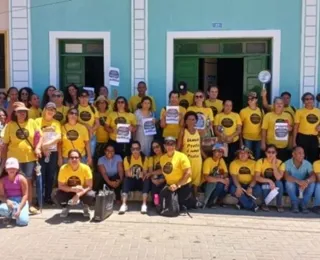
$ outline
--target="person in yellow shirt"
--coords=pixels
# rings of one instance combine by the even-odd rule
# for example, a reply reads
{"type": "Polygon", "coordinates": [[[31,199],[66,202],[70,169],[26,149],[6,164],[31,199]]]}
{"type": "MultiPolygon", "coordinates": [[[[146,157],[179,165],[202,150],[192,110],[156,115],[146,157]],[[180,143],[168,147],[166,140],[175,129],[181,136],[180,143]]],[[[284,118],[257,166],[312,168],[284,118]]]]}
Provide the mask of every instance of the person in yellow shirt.
{"type": "Polygon", "coordinates": [[[171,91],[169,94],[169,106],[178,107],[178,113],[179,121],[177,124],[167,123],[166,121],[166,117],[168,113],[167,109],[166,107],[161,110],[160,117],[160,126],[163,130],[162,136],[165,138],[171,136],[177,139],[181,130],[182,129],[184,124],[184,120],[183,119],[186,112],[185,108],[181,106],[179,106],[179,92],[175,91],[171,91]]]}
{"type": "Polygon", "coordinates": [[[44,199],[45,203],[49,204],[53,204],[51,197],[52,190],[57,173],[58,154],[57,149],[57,145],[61,140],[61,126],[59,122],[53,118],[56,112],[56,105],[52,102],[48,102],[44,108],[44,112],[42,117],[36,119],[35,121],[38,126],[42,131],[42,152],[43,156],[40,160],[42,181],[44,188],[44,199]]]}
{"type": "Polygon", "coordinates": [[[242,123],[242,130],[243,144],[247,147],[253,152],[255,159],[260,159],[261,153],[261,130],[263,118],[264,114],[262,109],[258,107],[258,98],[256,92],[249,92],[248,95],[248,106],[240,111],[240,116],[242,123]]]}
{"type": "Polygon", "coordinates": [[[229,188],[230,183],[228,171],[226,164],[223,158],[222,158],[225,151],[224,146],[218,143],[213,146],[212,151],[212,157],[207,158],[204,162],[203,167],[203,172],[204,178],[206,182],[205,190],[205,194],[204,207],[215,207],[218,205],[222,205],[222,201],[226,194],[229,188]]]}
{"type": "Polygon", "coordinates": [[[223,101],[219,99],[218,98],[219,90],[217,86],[213,85],[212,85],[210,86],[209,87],[207,91],[208,97],[208,98],[205,102],[206,107],[207,107],[211,108],[214,117],[219,113],[221,113],[223,109],[223,101]]]}
{"type": "Polygon", "coordinates": [[[59,90],[55,90],[52,95],[52,99],[56,106],[56,112],[54,116],[54,119],[58,121],[63,125],[66,122],[67,112],[69,109],[69,107],[68,107],[63,104],[64,102],[64,96],[63,92],[59,90]]]}
{"type": "Polygon", "coordinates": [[[166,153],[160,159],[160,163],[163,174],[170,191],[177,193],[179,201],[180,207],[192,208],[196,208],[198,203],[194,197],[191,183],[192,179],[191,178],[192,174],[190,161],[186,155],[180,152],[176,151],[176,144],[177,146],[176,138],[172,137],[165,137],[165,147],[166,153]]]}
{"type": "Polygon", "coordinates": [[[141,101],[143,97],[148,96],[152,101],[152,112],[155,112],[156,110],[156,105],[155,101],[152,96],[146,95],[147,87],[145,82],[142,81],[138,83],[137,87],[138,95],[132,96],[129,100],[129,108],[132,113],[134,113],[137,109],[141,108],[141,101]]]}
{"type": "Polygon", "coordinates": [[[30,107],[28,113],[28,117],[31,119],[35,119],[41,116],[42,112],[41,108],[40,107],[40,100],[38,95],[33,93],[31,96],[30,101],[30,107]]]}
{"type": "Polygon", "coordinates": [[[277,96],[274,100],[274,111],[268,113],[264,116],[262,125],[261,146],[261,150],[265,151],[267,145],[272,144],[278,149],[277,154],[278,158],[282,161],[286,161],[289,156],[288,148],[289,144],[289,136],[292,129],[293,122],[291,116],[287,113],[284,112],[284,104],[282,99],[277,96]]]}
{"type": "Polygon", "coordinates": [[[241,119],[238,113],[232,112],[233,106],[233,102],[230,100],[225,100],[224,105],[223,112],[218,114],[215,118],[214,123],[215,127],[215,133],[217,137],[219,137],[220,141],[228,144],[228,156],[226,160],[228,164],[234,159],[235,153],[240,147],[240,137],[242,125],[241,119]]]}
{"type": "Polygon", "coordinates": [[[314,206],[312,209],[312,211],[318,214],[320,214],[320,160],[318,160],[313,163],[313,169],[315,176],[314,175],[315,183],[314,200],[313,202],[314,206]]]}
{"type": "Polygon", "coordinates": [[[83,214],[85,218],[90,218],[90,208],[88,208],[94,204],[95,194],[92,190],[93,183],[91,170],[89,166],[85,164],[81,163],[81,154],[77,149],[73,149],[68,152],[68,163],[63,165],[59,170],[58,179],[58,189],[54,196],[56,202],[62,207],[62,211],[60,217],[64,218],[68,216],[69,210],[69,205],[76,205],[80,203],[80,200],[83,204],[83,214]]]}
{"type": "Polygon", "coordinates": [[[300,146],[304,149],[305,153],[306,159],[312,163],[318,159],[319,152],[318,151],[319,145],[318,136],[320,129],[320,109],[314,107],[315,98],[313,94],[308,92],[303,95],[301,99],[304,104],[304,108],[298,109],[295,115],[293,135],[293,146],[300,146]]]}
{"type": "Polygon", "coordinates": [[[192,104],[194,99],[194,95],[193,93],[188,91],[187,88],[187,83],[185,82],[180,82],[178,85],[178,90],[180,94],[179,99],[179,105],[185,108],[186,109],[192,104]]]}
{"type": "Polygon", "coordinates": [[[281,160],[277,159],[277,149],[275,145],[271,144],[266,147],[265,154],[265,158],[260,159],[256,162],[255,169],[255,177],[257,182],[261,185],[263,197],[263,202],[261,208],[264,211],[269,211],[268,207],[264,201],[270,192],[276,188],[278,188],[278,194],[276,197],[277,212],[284,212],[283,203],[282,205],[282,200],[284,189],[282,180],[284,175],[285,168],[285,164],[281,160]]]}
{"type": "MultiPolygon", "coordinates": [[[[109,106],[108,105],[108,110],[111,111],[113,111],[114,101],[113,99],[109,98],[109,91],[107,87],[105,86],[100,86],[98,92],[98,96],[102,96],[101,95],[105,97],[107,101],[109,106]]],[[[116,98],[118,97],[118,93],[116,89],[114,89],[113,92],[113,97],[111,98],[116,98]]]]}
{"type": "Polygon", "coordinates": [[[148,165],[148,159],[141,151],[141,144],[137,141],[133,141],[131,145],[131,155],[124,157],[124,166],[125,176],[122,191],[122,204],[119,210],[119,214],[124,214],[128,210],[127,201],[128,196],[129,192],[136,191],[142,191],[142,200],[141,213],[146,215],[147,211],[147,204],[148,194],[150,190],[150,181],[147,177],[148,165]]]}
{"type": "Polygon", "coordinates": [[[236,159],[231,162],[229,169],[232,179],[232,183],[230,189],[230,193],[234,196],[239,199],[239,203],[237,204],[237,208],[240,209],[242,208],[256,212],[259,208],[256,203],[252,196],[257,198],[261,196],[261,190],[260,185],[256,185],[255,174],[255,163],[252,151],[248,147],[242,146],[236,153],[236,159]]]}

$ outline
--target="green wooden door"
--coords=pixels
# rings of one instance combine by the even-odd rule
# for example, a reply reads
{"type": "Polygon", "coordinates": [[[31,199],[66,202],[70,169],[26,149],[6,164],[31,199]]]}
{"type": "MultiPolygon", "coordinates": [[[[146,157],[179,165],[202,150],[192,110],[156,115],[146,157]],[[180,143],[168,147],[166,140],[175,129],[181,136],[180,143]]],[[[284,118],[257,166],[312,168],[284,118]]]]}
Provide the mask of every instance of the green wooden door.
{"type": "Polygon", "coordinates": [[[198,90],[199,70],[199,58],[197,57],[177,57],[175,58],[174,79],[174,89],[177,89],[179,81],[184,81],[187,83],[189,91],[194,92],[198,90]]]}
{"type": "Polygon", "coordinates": [[[254,57],[245,57],[244,60],[244,78],[243,91],[244,99],[243,97],[244,106],[248,105],[247,104],[247,93],[253,91],[257,93],[260,100],[260,94],[262,89],[262,85],[258,79],[258,75],[260,71],[268,69],[267,64],[267,57],[265,56],[256,56],[254,57]]]}
{"type": "Polygon", "coordinates": [[[65,89],[69,84],[73,83],[80,87],[84,86],[85,82],[85,73],[84,58],[86,57],[80,56],[65,56],[61,57],[61,68],[60,89],[65,89]]]}

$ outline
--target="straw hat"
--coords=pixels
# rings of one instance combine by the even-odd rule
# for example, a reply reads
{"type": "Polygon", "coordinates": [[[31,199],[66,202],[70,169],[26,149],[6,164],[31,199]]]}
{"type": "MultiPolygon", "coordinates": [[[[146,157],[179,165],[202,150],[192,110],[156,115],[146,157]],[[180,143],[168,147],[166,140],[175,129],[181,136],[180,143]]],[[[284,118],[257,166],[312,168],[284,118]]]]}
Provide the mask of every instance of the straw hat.
{"type": "Polygon", "coordinates": [[[250,159],[254,159],[253,153],[248,147],[244,146],[243,146],[235,152],[235,156],[238,157],[239,153],[243,151],[248,153],[250,159]]]}
{"type": "Polygon", "coordinates": [[[103,101],[107,103],[108,105],[108,101],[104,95],[99,95],[101,96],[98,96],[95,102],[96,107],[97,105],[97,103],[103,101]]]}
{"type": "Polygon", "coordinates": [[[15,102],[13,105],[14,112],[15,111],[27,111],[29,110],[25,105],[23,102],[15,102]]]}

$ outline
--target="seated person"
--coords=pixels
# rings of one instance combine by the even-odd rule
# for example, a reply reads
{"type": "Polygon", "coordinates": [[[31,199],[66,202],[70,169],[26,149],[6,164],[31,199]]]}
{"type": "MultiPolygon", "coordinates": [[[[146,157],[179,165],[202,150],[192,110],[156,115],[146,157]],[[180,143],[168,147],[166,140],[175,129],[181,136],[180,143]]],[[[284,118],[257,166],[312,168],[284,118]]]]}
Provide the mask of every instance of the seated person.
{"type": "Polygon", "coordinates": [[[217,206],[217,204],[222,205],[222,201],[226,194],[229,188],[230,181],[229,180],[228,170],[225,162],[223,158],[224,153],[225,149],[222,144],[218,143],[213,146],[212,151],[212,157],[207,158],[204,162],[203,167],[203,174],[206,182],[205,189],[205,197],[204,206],[213,208],[217,206]]]}
{"type": "Polygon", "coordinates": [[[69,209],[68,205],[77,205],[81,201],[83,204],[83,212],[84,216],[90,218],[90,211],[89,206],[92,206],[94,204],[95,194],[92,190],[93,181],[92,180],[92,173],[90,168],[88,165],[81,163],[81,153],[77,150],[73,149],[68,152],[68,163],[61,167],[58,176],[58,189],[54,197],[54,199],[58,204],[62,206],[62,211],[60,215],[62,217],[68,217],[69,209]]]}
{"type": "Polygon", "coordinates": [[[286,190],[289,196],[291,201],[292,211],[295,213],[299,213],[299,205],[303,213],[308,213],[307,205],[308,205],[314,192],[315,187],[314,180],[315,182],[315,177],[313,173],[313,168],[310,162],[304,159],[305,157],[304,149],[298,146],[293,148],[292,155],[292,159],[287,160],[285,163],[285,168],[286,190]]]}
{"type": "Polygon", "coordinates": [[[115,154],[115,150],[113,146],[111,145],[107,145],[104,149],[105,156],[100,157],[98,161],[98,169],[103,179],[103,181],[99,184],[99,188],[102,189],[104,184],[106,184],[109,189],[114,190],[116,196],[116,200],[119,201],[121,200],[121,188],[124,177],[123,163],[122,159],[120,155],[115,154]]]}
{"type": "Polygon", "coordinates": [[[313,169],[315,177],[315,182],[314,199],[312,211],[318,214],[320,214],[320,160],[318,160],[313,163],[313,169]]]}
{"type": "Polygon", "coordinates": [[[124,164],[125,176],[122,191],[122,204],[119,210],[119,214],[124,214],[128,210],[127,201],[129,192],[136,191],[141,191],[143,196],[142,200],[143,200],[141,208],[141,213],[146,215],[147,211],[147,200],[150,187],[150,181],[147,177],[148,161],[145,155],[141,151],[141,144],[137,141],[133,141],[131,145],[131,155],[124,157],[124,164]]]}
{"type": "MultiPolygon", "coordinates": [[[[278,194],[276,197],[277,212],[285,212],[282,204],[283,190],[283,186],[282,179],[284,174],[285,166],[282,161],[277,159],[277,148],[271,144],[266,146],[265,158],[260,159],[256,162],[255,171],[255,177],[257,182],[261,185],[263,198],[265,200],[272,189],[278,188],[278,194]]],[[[264,200],[261,207],[262,211],[270,211],[264,200]]]]}
{"type": "Polygon", "coordinates": [[[27,180],[19,169],[19,161],[15,158],[7,158],[5,165],[5,170],[1,177],[0,182],[0,199],[3,203],[0,204],[0,216],[6,217],[4,222],[6,222],[10,219],[16,219],[16,224],[19,226],[27,226],[29,222],[29,208],[27,198],[28,200],[28,189],[27,180]]]}
{"type": "Polygon", "coordinates": [[[253,155],[250,149],[242,145],[241,149],[236,152],[236,159],[230,164],[229,171],[232,177],[232,182],[230,190],[231,194],[239,199],[239,203],[237,205],[238,209],[242,208],[256,212],[259,208],[257,205],[255,199],[251,196],[257,197],[261,196],[261,190],[259,185],[256,185],[256,181],[254,177],[255,163],[253,159],[253,155]]]}

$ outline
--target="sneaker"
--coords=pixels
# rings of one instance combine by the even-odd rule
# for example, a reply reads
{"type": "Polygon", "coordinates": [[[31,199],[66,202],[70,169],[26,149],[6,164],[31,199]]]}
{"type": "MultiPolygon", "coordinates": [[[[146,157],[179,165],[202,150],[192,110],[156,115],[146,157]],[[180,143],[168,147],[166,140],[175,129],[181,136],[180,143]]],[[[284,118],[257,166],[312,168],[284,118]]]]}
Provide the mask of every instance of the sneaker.
{"type": "Polygon", "coordinates": [[[195,205],[195,209],[203,208],[204,204],[201,202],[197,200],[196,204],[195,205]]]}
{"type": "Polygon", "coordinates": [[[142,204],[141,209],[141,214],[146,214],[147,212],[147,205],[146,204],[142,204]]]}
{"type": "Polygon", "coordinates": [[[69,213],[69,209],[66,207],[64,208],[63,208],[60,214],[61,219],[62,218],[66,218],[67,217],[69,213]]]}
{"type": "Polygon", "coordinates": [[[293,205],[292,208],[292,212],[295,213],[299,213],[299,209],[297,205],[293,205]]]}
{"type": "Polygon", "coordinates": [[[302,206],[301,208],[301,212],[305,214],[308,214],[309,212],[309,211],[306,206],[302,206]]]}
{"type": "Polygon", "coordinates": [[[269,212],[270,211],[268,206],[266,205],[262,205],[261,207],[262,211],[269,212]]]}
{"type": "Polygon", "coordinates": [[[236,209],[241,210],[241,205],[238,203],[235,205],[236,209]]]}
{"type": "Polygon", "coordinates": [[[123,214],[128,210],[128,206],[126,204],[122,204],[119,210],[118,214],[122,215],[123,214]]]}
{"type": "Polygon", "coordinates": [[[90,209],[88,205],[83,205],[83,216],[86,218],[90,218],[90,209]]]}
{"type": "Polygon", "coordinates": [[[277,210],[279,213],[283,213],[284,211],[284,210],[283,206],[277,206],[277,210]]]}
{"type": "Polygon", "coordinates": [[[257,212],[259,210],[259,206],[255,205],[252,210],[254,211],[252,212],[257,212]]]}
{"type": "Polygon", "coordinates": [[[31,215],[35,215],[39,214],[39,212],[35,207],[31,206],[29,209],[29,214],[31,215]]]}

